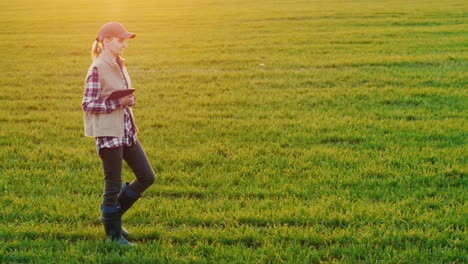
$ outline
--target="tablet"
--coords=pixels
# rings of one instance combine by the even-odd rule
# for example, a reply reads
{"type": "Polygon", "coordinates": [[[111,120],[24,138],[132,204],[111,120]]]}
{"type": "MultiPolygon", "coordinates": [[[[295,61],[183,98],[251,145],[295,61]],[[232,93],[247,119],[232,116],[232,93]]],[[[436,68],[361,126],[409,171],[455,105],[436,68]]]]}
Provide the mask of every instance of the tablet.
{"type": "Polygon", "coordinates": [[[131,89],[127,89],[117,90],[113,91],[107,98],[107,100],[119,99],[120,98],[124,97],[133,93],[136,89],[132,88],[131,89]]]}

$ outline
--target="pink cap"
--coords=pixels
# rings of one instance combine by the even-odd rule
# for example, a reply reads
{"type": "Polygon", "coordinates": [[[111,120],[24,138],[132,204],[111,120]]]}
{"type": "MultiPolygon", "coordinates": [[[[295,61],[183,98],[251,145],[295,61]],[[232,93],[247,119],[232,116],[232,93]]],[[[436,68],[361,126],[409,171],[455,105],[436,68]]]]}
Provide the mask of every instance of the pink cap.
{"type": "Polygon", "coordinates": [[[130,38],[134,38],[136,35],[133,33],[128,32],[123,26],[123,25],[117,22],[109,22],[101,27],[101,29],[100,29],[97,37],[96,40],[102,42],[105,38],[109,38],[116,37],[126,39],[130,38]]]}

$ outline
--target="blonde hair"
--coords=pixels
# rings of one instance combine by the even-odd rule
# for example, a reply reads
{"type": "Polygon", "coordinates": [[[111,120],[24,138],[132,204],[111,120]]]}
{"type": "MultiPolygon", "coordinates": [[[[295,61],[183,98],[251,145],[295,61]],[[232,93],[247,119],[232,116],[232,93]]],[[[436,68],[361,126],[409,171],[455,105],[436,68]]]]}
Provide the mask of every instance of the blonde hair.
{"type": "Polygon", "coordinates": [[[92,47],[91,52],[92,59],[93,61],[102,53],[103,49],[103,43],[96,40],[95,40],[92,47]]]}

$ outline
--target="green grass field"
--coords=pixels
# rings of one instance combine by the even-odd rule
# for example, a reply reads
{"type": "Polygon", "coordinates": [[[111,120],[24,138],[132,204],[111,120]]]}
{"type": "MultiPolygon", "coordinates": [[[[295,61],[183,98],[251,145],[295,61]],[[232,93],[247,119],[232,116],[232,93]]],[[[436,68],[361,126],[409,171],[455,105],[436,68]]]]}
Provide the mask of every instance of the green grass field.
{"type": "MultiPolygon", "coordinates": [[[[462,0],[429,1],[315,0],[247,0],[97,1],[19,0],[0,3],[0,232],[0,263],[468,263],[467,222],[467,113],[468,4],[462,0]],[[138,247],[126,248],[107,244],[102,226],[98,219],[103,185],[100,160],[95,153],[94,141],[83,136],[81,102],[85,75],[91,62],[90,49],[99,27],[107,21],[119,21],[138,36],[130,41],[124,57],[139,101],[134,111],[140,131],[139,138],[157,174],[157,181],[124,217],[124,223],[138,247]]],[[[124,181],[134,179],[127,166],[124,170],[124,181]]]]}

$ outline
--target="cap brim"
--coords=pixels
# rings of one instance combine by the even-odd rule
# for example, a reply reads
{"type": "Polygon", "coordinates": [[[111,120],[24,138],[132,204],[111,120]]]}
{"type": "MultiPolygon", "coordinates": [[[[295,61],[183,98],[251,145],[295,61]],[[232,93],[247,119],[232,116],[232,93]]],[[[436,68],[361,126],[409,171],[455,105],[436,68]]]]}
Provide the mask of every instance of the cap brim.
{"type": "Polygon", "coordinates": [[[135,38],[136,34],[128,32],[126,32],[124,33],[118,37],[125,39],[131,38],[135,38]]]}

